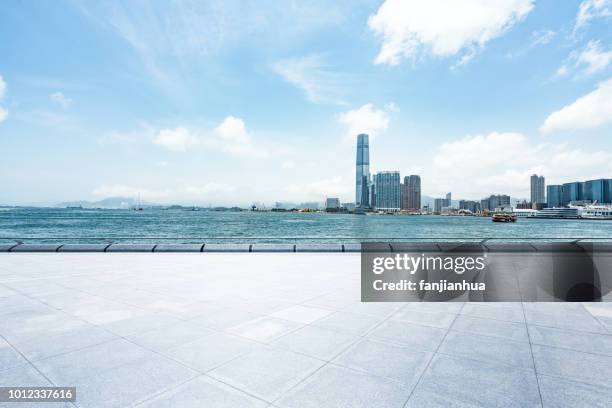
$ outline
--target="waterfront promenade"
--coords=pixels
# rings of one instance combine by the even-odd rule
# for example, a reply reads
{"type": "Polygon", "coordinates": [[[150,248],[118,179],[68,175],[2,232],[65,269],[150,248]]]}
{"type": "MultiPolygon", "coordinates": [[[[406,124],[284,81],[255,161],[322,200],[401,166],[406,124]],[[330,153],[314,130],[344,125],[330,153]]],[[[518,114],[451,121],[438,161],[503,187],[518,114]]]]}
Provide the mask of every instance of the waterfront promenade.
{"type": "Polygon", "coordinates": [[[612,307],[605,303],[360,303],[360,254],[287,253],[191,254],[0,253],[0,386],[52,385],[77,386],[77,407],[217,407],[387,407],[452,406],[561,407],[612,406],[612,330],[612,307]]]}

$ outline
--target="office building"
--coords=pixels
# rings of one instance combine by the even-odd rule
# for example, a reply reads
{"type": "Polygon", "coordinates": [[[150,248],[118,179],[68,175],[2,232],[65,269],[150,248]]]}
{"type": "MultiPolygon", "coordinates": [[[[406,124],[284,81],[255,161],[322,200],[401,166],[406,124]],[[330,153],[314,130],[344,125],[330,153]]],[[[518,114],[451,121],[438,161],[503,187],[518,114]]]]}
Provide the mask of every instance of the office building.
{"type": "Polygon", "coordinates": [[[402,193],[401,210],[416,211],[420,210],[421,206],[421,183],[420,176],[416,175],[412,175],[404,177],[404,183],[401,185],[402,193]]]}
{"type": "Polygon", "coordinates": [[[339,198],[327,198],[326,201],[326,205],[325,207],[326,211],[336,211],[340,210],[341,207],[339,198]]]}
{"type": "Polygon", "coordinates": [[[445,206],[447,207],[451,207],[452,205],[452,201],[451,192],[448,192],[446,195],[445,202],[445,206]]]}
{"type": "Polygon", "coordinates": [[[434,211],[433,209],[434,214],[441,214],[442,210],[442,208],[447,207],[445,206],[446,202],[446,199],[441,198],[437,198],[435,199],[434,200],[434,211]]]}
{"type": "Polygon", "coordinates": [[[548,185],[547,188],[547,208],[557,208],[562,206],[563,198],[563,187],[560,185],[548,185]]]}
{"type": "Polygon", "coordinates": [[[480,212],[480,204],[478,201],[466,200],[460,200],[459,203],[459,209],[461,210],[465,210],[469,211],[473,213],[477,213],[480,212]]]}
{"type": "Polygon", "coordinates": [[[532,205],[534,205],[546,202],[545,195],[545,180],[543,176],[539,176],[535,174],[533,174],[530,179],[531,183],[531,201],[532,205]]]}
{"type": "Polygon", "coordinates": [[[366,134],[358,134],[357,139],[356,166],[356,189],[355,204],[356,208],[363,209],[370,208],[370,183],[369,160],[369,136],[366,134]]]}
{"type": "Polygon", "coordinates": [[[401,205],[400,178],[400,173],[397,171],[385,171],[377,173],[374,177],[375,191],[375,209],[382,211],[388,211],[393,212],[400,211],[401,205]]]}
{"type": "Polygon", "coordinates": [[[562,186],[562,206],[568,206],[572,202],[583,201],[583,183],[579,182],[572,182],[570,183],[564,183],[562,186]]]}
{"type": "Polygon", "coordinates": [[[492,195],[487,198],[481,199],[481,209],[482,211],[486,210],[493,211],[497,208],[502,208],[510,206],[510,196],[506,195],[492,195]]]}

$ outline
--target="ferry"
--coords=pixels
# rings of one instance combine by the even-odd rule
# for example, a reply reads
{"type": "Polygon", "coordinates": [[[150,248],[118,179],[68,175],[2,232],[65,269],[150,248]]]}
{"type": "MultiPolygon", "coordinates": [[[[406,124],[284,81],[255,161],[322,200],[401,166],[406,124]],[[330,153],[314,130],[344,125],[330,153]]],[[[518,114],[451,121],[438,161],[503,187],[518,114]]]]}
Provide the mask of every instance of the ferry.
{"type": "Polygon", "coordinates": [[[612,205],[593,204],[578,208],[579,217],[583,219],[598,220],[612,220],[612,205]]]}
{"type": "Polygon", "coordinates": [[[507,213],[497,213],[492,216],[492,222],[503,222],[501,223],[515,222],[517,221],[517,217],[513,214],[507,213]]]}

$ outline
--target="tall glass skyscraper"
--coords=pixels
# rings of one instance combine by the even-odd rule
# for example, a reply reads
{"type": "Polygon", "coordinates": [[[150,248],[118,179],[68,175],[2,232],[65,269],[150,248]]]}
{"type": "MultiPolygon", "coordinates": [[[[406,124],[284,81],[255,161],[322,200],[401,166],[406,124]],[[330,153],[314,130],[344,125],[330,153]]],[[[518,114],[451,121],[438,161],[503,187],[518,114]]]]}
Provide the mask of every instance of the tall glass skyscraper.
{"type": "Polygon", "coordinates": [[[359,134],[357,137],[356,171],[356,186],[355,207],[363,209],[366,208],[370,208],[370,193],[369,189],[370,185],[369,158],[369,136],[366,134],[359,134]]]}
{"type": "Polygon", "coordinates": [[[548,185],[547,188],[547,207],[550,208],[561,207],[563,204],[563,187],[560,185],[548,185]]]}
{"type": "Polygon", "coordinates": [[[375,198],[376,200],[375,206],[377,210],[397,212],[395,211],[400,211],[401,200],[400,183],[400,173],[397,171],[385,171],[376,174],[374,178],[374,182],[376,190],[375,198]]]}
{"type": "Polygon", "coordinates": [[[538,176],[537,174],[533,174],[530,179],[531,185],[531,200],[532,204],[544,203],[546,202],[545,195],[545,180],[543,176],[538,176]]]}

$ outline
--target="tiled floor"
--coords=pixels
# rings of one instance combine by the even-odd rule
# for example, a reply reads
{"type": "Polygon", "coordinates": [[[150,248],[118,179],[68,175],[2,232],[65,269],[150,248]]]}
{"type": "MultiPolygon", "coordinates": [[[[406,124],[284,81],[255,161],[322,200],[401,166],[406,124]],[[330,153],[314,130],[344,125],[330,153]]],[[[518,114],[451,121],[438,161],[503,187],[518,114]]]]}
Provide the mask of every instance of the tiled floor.
{"type": "MultiPolygon", "coordinates": [[[[612,304],[430,303],[360,303],[359,254],[196,254],[0,254],[0,386],[50,385],[77,386],[77,407],[334,407],[502,406],[507,407],[612,406],[612,304]]],[[[38,406],[72,406],[64,404],[42,404],[38,406]]]]}

